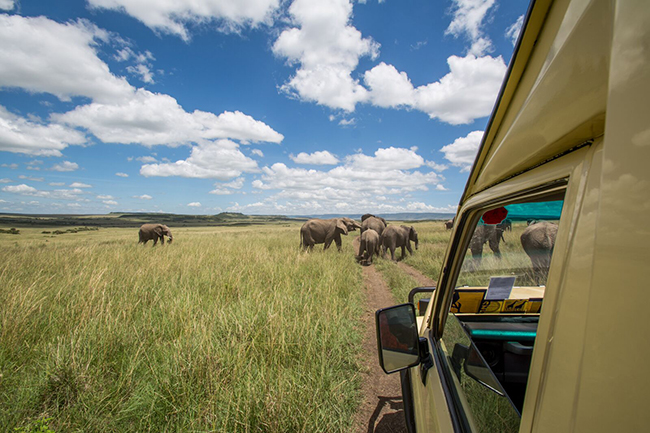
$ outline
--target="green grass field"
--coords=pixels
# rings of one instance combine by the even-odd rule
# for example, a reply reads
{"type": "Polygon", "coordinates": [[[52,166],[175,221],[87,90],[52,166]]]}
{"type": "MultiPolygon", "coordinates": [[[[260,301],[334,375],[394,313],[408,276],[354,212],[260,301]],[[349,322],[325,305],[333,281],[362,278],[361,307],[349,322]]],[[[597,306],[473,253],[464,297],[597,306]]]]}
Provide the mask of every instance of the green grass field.
{"type": "MultiPolygon", "coordinates": [[[[20,228],[20,235],[0,233],[0,431],[10,431],[17,427],[26,431],[39,420],[48,419],[47,424],[53,431],[120,431],[347,432],[353,430],[352,420],[360,402],[361,354],[362,269],[353,258],[352,242],[358,231],[343,239],[343,253],[337,253],[335,246],[325,252],[318,245],[312,254],[299,251],[299,223],[280,222],[246,227],[171,227],[175,240],[171,246],[137,245],[137,229],[111,228],[54,235],[56,228],[20,228]]],[[[450,235],[441,222],[414,222],[420,238],[420,249],[404,261],[436,281],[450,235]]],[[[405,302],[409,290],[417,284],[390,261],[379,259],[375,263],[392,289],[397,302],[405,302]]]]}

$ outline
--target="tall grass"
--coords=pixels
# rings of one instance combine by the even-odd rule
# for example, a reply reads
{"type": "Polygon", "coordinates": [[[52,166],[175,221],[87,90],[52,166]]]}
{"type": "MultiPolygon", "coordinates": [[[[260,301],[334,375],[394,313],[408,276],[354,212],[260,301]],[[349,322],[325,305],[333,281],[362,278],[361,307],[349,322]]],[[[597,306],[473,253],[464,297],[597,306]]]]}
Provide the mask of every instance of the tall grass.
{"type": "Polygon", "coordinates": [[[359,378],[358,358],[361,270],[352,258],[351,239],[344,239],[344,253],[338,254],[335,248],[308,254],[299,252],[298,225],[228,229],[218,228],[173,229],[175,243],[156,247],[137,245],[137,230],[115,229],[48,237],[35,230],[21,230],[21,239],[0,238],[0,430],[7,431],[37,419],[52,418],[48,425],[55,431],[187,431],[278,432],[294,431],[323,432],[349,431],[358,400],[359,378]]]}

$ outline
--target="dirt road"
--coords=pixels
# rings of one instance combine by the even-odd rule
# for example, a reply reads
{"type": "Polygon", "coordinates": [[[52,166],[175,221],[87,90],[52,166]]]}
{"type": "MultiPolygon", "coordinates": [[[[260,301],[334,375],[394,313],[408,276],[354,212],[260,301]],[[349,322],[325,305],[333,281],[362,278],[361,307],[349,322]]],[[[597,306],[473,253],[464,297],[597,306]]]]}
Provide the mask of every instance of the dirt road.
{"type": "MultiPolygon", "coordinates": [[[[358,433],[403,433],[407,432],[404,417],[399,374],[386,375],[381,368],[378,363],[374,313],[378,309],[396,304],[388,286],[374,266],[367,266],[362,269],[365,288],[365,309],[363,317],[364,324],[363,361],[365,366],[362,389],[364,400],[361,405],[356,422],[358,433]]],[[[398,263],[400,269],[415,279],[420,286],[434,286],[435,282],[411,267],[403,263],[398,263]]],[[[355,247],[358,251],[358,237],[355,247]]]]}

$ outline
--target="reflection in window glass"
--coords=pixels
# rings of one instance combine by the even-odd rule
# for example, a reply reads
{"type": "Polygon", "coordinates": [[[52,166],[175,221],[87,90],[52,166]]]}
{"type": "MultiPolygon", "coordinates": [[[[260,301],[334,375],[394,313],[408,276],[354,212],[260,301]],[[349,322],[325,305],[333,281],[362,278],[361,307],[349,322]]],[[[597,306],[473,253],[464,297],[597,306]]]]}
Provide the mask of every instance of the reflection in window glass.
{"type": "Polygon", "coordinates": [[[506,432],[518,430],[540,312],[542,307],[547,277],[556,239],[563,202],[563,193],[556,193],[549,200],[512,204],[498,208],[486,209],[473,230],[455,287],[449,316],[440,342],[440,346],[449,376],[454,384],[453,392],[457,405],[461,407],[467,425],[473,430],[489,432],[494,431],[506,432]]]}
{"type": "Polygon", "coordinates": [[[563,200],[545,202],[523,203],[513,204],[503,207],[507,213],[504,219],[497,223],[484,214],[474,230],[456,287],[489,287],[491,276],[515,276],[515,286],[545,286],[559,222],[563,200]]]}
{"type": "Polygon", "coordinates": [[[473,345],[471,340],[455,316],[450,315],[445,328],[445,337],[441,345],[448,366],[451,371],[452,380],[456,386],[457,400],[464,408],[464,413],[468,424],[479,432],[515,432],[519,430],[520,417],[506,395],[503,389],[473,345]]]}

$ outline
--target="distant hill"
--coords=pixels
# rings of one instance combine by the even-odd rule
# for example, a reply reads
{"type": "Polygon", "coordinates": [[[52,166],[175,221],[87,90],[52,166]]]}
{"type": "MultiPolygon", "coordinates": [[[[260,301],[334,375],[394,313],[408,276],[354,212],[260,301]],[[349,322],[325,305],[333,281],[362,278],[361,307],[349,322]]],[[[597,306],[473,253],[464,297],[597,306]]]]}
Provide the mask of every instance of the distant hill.
{"type": "Polygon", "coordinates": [[[52,227],[75,226],[100,227],[138,227],[144,223],[160,223],[175,227],[194,226],[237,226],[256,225],[304,220],[300,218],[292,218],[284,216],[252,216],[239,213],[222,213],[215,215],[185,215],[165,213],[111,212],[110,214],[98,215],[28,214],[18,214],[0,213],[0,225],[12,227],[52,227]]]}
{"type": "MultiPolygon", "coordinates": [[[[165,213],[126,212],[112,212],[108,214],[96,215],[62,214],[28,214],[0,213],[0,226],[17,227],[55,227],[76,226],[99,227],[138,227],[144,223],[160,223],[175,227],[192,226],[241,226],[273,223],[303,221],[312,218],[321,218],[326,219],[345,216],[361,221],[361,214],[344,215],[340,214],[329,214],[294,216],[270,215],[246,215],[241,213],[225,212],[214,215],[188,215],[165,213]]],[[[447,220],[452,218],[455,214],[447,213],[396,213],[392,214],[376,214],[388,220],[402,221],[447,220]]]]}
{"type": "MultiPolygon", "coordinates": [[[[404,221],[440,220],[449,220],[456,215],[452,213],[395,213],[389,214],[377,213],[376,215],[381,217],[387,220],[404,221]]],[[[350,214],[346,215],[336,214],[320,214],[316,215],[305,215],[300,217],[305,218],[319,218],[326,219],[340,217],[342,216],[352,218],[356,220],[360,220],[362,215],[360,214],[350,214]]]]}

